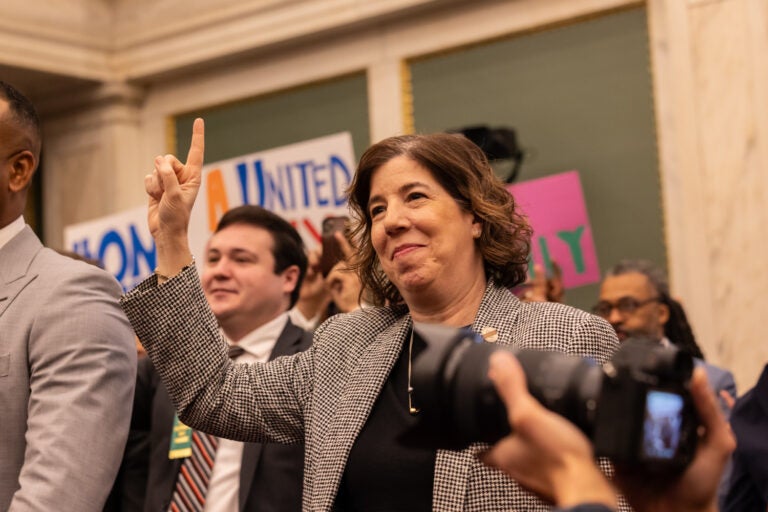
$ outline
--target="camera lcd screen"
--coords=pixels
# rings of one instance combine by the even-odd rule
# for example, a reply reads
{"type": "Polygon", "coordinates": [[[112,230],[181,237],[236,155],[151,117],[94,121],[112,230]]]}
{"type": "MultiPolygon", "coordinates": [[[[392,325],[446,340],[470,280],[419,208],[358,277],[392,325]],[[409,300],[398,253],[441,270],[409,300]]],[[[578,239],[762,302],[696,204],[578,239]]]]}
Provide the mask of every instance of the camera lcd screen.
{"type": "Polygon", "coordinates": [[[676,454],[680,440],[683,418],[684,400],[680,394],[664,391],[652,390],[647,392],[646,399],[642,449],[644,458],[661,459],[672,459],[676,454]]]}

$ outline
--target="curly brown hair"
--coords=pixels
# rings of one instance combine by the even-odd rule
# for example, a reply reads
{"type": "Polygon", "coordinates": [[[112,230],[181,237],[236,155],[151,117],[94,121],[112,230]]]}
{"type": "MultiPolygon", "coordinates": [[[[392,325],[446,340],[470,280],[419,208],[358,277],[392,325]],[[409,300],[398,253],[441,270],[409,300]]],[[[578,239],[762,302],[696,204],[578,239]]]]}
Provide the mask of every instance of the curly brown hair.
{"type": "Polygon", "coordinates": [[[405,135],[388,138],[370,147],[361,157],[357,170],[348,190],[349,203],[354,221],[352,237],[359,250],[354,264],[365,289],[369,291],[375,305],[403,303],[402,295],[383,271],[371,240],[371,219],[368,209],[372,176],[375,171],[395,157],[404,156],[426,168],[463,210],[472,213],[482,226],[481,235],[476,241],[483,257],[486,276],[503,286],[512,287],[525,281],[532,230],[526,218],[517,210],[514,199],[494,173],[486,157],[479,147],[461,135],[439,133],[426,135],[405,135]]]}

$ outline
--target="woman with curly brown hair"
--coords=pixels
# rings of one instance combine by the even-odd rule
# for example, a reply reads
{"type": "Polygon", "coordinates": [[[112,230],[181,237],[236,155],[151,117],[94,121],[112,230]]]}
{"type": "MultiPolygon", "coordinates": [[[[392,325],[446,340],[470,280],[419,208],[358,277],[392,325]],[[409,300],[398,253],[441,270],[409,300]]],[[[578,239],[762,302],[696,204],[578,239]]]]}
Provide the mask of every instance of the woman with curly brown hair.
{"type": "Polygon", "coordinates": [[[201,119],[195,123],[189,157],[185,165],[171,155],[155,159],[155,172],[146,178],[150,227],[158,247],[158,273],[124,297],[123,306],[158,369],[186,424],[216,435],[245,441],[306,442],[303,506],[305,510],[548,510],[547,506],[498,471],[486,467],[475,458],[478,445],[461,451],[406,447],[398,443],[398,436],[418,420],[418,389],[412,388],[409,367],[422,347],[413,335],[413,324],[430,323],[473,328],[491,342],[536,349],[555,350],[606,361],[618,345],[610,325],[583,311],[552,303],[523,304],[507,289],[524,281],[531,230],[501,182],[496,177],[481,151],[463,136],[445,134],[396,136],[375,144],[364,153],[349,191],[358,256],[354,264],[376,306],[333,317],[316,330],[313,345],[308,351],[265,364],[235,365],[228,361],[225,344],[208,309],[190,255],[186,234],[189,213],[199,186],[203,152],[203,125],[201,119]]]}

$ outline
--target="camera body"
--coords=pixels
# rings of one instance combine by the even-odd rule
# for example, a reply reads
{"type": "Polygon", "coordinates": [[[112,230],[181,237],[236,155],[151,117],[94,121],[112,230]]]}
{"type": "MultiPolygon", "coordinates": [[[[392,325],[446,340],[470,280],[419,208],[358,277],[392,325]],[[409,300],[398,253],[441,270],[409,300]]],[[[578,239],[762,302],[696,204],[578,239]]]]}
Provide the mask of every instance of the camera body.
{"type": "Polygon", "coordinates": [[[474,442],[494,443],[510,432],[506,409],[487,374],[490,354],[498,350],[509,350],[516,356],[524,370],[529,390],[544,406],[570,420],[591,439],[597,456],[607,457],[614,461],[676,472],[687,466],[695,452],[698,422],[689,392],[693,363],[689,355],[645,338],[631,338],[625,341],[609,362],[602,367],[589,360],[554,352],[520,349],[483,342],[477,334],[467,329],[455,329],[437,325],[416,326],[415,333],[427,346],[413,362],[412,381],[415,401],[421,410],[416,425],[402,437],[403,443],[449,449],[461,449],[474,442]]]}
{"type": "Polygon", "coordinates": [[[690,380],[693,369],[693,362],[691,356],[671,347],[664,347],[654,341],[642,338],[631,338],[624,341],[612,359],[602,369],[602,381],[592,434],[592,441],[597,455],[609,457],[613,460],[657,468],[682,469],[691,461],[695,453],[699,422],[689,391],[690,380]]]}

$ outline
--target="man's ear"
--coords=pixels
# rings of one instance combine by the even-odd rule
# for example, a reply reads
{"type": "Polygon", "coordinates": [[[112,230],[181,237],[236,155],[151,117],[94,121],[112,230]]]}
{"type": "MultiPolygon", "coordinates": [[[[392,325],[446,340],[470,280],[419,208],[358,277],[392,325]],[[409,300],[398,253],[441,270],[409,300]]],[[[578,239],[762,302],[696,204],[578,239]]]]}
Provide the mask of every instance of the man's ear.
{"type": "Polygon", "coordinates": [[[284,291],[287,293],[291,293],[296,288],[300,274],[298,265],[291,265],[284,269],[281,274],[284,279],[284,291]]]}
{"type": "Polygon", "coordinates": [[[670,315],[670,310],[668,305],[660,301],[657,305],[660,324],[663,326],[669,321],[670,315]]]}
{"type": "Polygon", "coordinates": [[[24,190],[29,186],[37,164],[34,154],[30,150],[25,150],[13,156],[10,163],[11,167],[9,178],[9,187],[12,192],[20,192],[24,190]]]}

